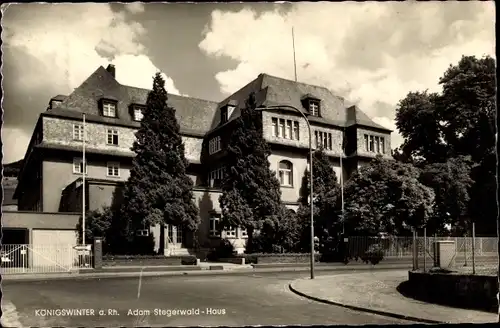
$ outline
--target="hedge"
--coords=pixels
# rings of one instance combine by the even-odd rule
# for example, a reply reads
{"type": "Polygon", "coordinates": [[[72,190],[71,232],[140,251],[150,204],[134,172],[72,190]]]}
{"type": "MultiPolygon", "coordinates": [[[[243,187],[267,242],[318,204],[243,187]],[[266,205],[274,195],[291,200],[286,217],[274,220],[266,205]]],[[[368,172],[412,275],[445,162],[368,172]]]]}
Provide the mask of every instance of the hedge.
{"type": "Polygon", "coordinates": [[[171,256],[167,257],[163,255],[105,255],[102,260],[104,266],[144,266],[167,265],[196,265],[197,259],[196,257],[191,255],[187,256],[171,256]]]}
{"type": "MultiPolygon", "coordinates": [[[[240,254],[235,257],[245,257],[245,264],[256,264],[279,263],[306,263],[310,261],[310,253],[262,253],[260,254],[256,253],[254,254],[240,254]]],[[[315,254],[315,262],[318,262],[320,258],[320,254],[315,254]]]]}

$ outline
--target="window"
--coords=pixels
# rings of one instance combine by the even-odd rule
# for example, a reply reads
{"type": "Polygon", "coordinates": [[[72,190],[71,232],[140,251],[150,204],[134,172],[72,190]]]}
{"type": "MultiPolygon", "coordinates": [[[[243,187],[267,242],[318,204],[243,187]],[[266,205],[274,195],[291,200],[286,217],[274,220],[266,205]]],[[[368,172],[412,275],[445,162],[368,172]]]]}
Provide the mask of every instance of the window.
{"type": "Polygon", "coordinates": [[[281,161],[279,164],[279,175],[280,185],[283,186],[293,186],[293,178],[292,165],[290,162],[286,161],[281,161]]]}
{"type": "Polygon", "coordinates": [[[118,177],[120,176],[120,167],[119,163],[115,162],[108,162],[107,165],[107,176],[118,177]]]}
{"type": "Polygon", "coordinates": [[[271,133],[273,137],[285,138],[291,140],[299,140],[299,122],[291,120],[272,118],[272,129],[271,133]]]}
{"type": "Polygon", "coordinates": [[[211,217],[209,220],[209,236],[212,237],[220,237],[220,231],[219,226],[220,222],[220,218],[216,217],[211,217]]]}
{"type": "Polygon", "coordinates": [[[278,135],[278,119],[276,118],[272,118],[272,135],[273,137],[277,137],[278,135]]]}
{"type": "Polygon", "coordinates": [[[310,100],[309,103],[309,111],[311,115],[315,116],[319,116],[319,103],[318,101],[310,100]]]}
{"type": "Polygon", "coordinates": [[[134,107],[134,120],[137,121],[141,121],[143,118],[143,108],[138,107],[134,107]]]}
{"type": "Polygon", "coordinates": [[[176,243],[180,245],[182,245],[183,241],[183,231],[182,226],[178,225],[180,226],[176,226],[176,243]]]}
{"type": "Polygon", "coordinates": [[[114,129],[108,129],[107,132],[107,144],[110,145],[118,145],[118,131],[114,129]]]}
{"type": "Polygon", "coordinates": [[[213,138],[209,141],[209,153],[210,155],[215,153],[221,150],[221,138],[222,137],[218,136],[213,138]]]}
{"type": "Polygon", "coordinates": [[[285,120],[283,119],[279,119],[279,137],[284,138],[285,138],[285,120]]]}
{"type": "Polygon", "coordinates": [[[288,139],[293,139],[293,135],[292,122],[291,120],[287,120],[286,123],[286,136],[284,136],[288,139]]]}
{"type": "Polygon", "coordinates": [[[223,107],[222,107],[220,111],[221,113],[221,124],[226,123],[228,120],[228,110],[227,106],[223,107]]]}
{"type": "Polygon", "coordinates": [[[295,140],[299,140],[299,123],[296,121],[294,121],[294,138],[295,140]]]}
{"type": "Polygon", "coordinates": [[[330,133],[319,131],[315,131],[315,136],[316,148],[320,148],[322,147],[327,150],[332,150],[332,134],[330,133]]]}
{"type": "Polygon", "coordinates": [[[168,239],[167,243],[172,244],[173,244],[174,240],[173,241],[174,237],[173,230],[173,225],[171,224],[167,224],[166,226],[168,239]]]}
{"type": "Polygon", "coordinates": [[[81,124],[73,124],[73,139],[79,141],[83,141],[84,137],[84,132],[83,125],[81,124]]]}
{"type": "Polygon", "coordinates": [[[248,236],[247,229],[242,227],[240,227],[240,237],[243,238],[247,238],[248,236]]]}
{"type": "Polygon", "coordinates": [[[115,103],[107,102],[103,102],[102,107],[103,105],[103,115],[107,117],[116,117],[116,105],[115,103]]]}
{"type": "Polygon", "coordinates": [[[226,238],[236,238],[237,234],[236,233],[236,228],[234,227],[229,227],[229,228],[225,230],[225,234],[226,238]]]}
{"type": "Polygon", "coordinates": [[[209,186],[212,187],[220,187],[224,178],[225,174],[225,167],[221,167],[217,169],[210,172],[209,177],[209,186]]]}
{"type": "Polygon", "coordinates": [[[365,151],[369,152],[373,152],[379,154],[385,154],[385,139],[384,137],[376,136],[365,134],[364,137],[365,146],[365,151]]]}
{"type": "Polygon", "coordinates": [[[86,175],[87,173],[87,168],[85,164],[84,166],[83,159],[81,158],[74,158],[73,161],[73,173],[78,174],[82,174],[84,171],[86,175]]]}

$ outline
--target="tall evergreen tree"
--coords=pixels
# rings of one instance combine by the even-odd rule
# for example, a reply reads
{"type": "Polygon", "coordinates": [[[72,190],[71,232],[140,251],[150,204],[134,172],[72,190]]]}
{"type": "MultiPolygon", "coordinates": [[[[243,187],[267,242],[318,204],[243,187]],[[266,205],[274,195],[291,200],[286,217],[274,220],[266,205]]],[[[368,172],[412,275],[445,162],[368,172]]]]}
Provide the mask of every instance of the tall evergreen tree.
{"type": "Polygon", "coordinates": [[[268,160],[270,153],[270,148],[263,137],[262,114],[256,110],[255,94],[251,93],[245,107],[241,109],[241,116],[237,119],[228,144],[226,165],[228,169],[222,185],[222,194],[219,200],[222,211],[221,229],[238,226],[246,228],[248,236],[247,252],[252,252],[253,239],[255,230],[273,230],[279,223],[283,210],[281,200],[281,192],[279,183],[274,172],[270,170],[270,164],[268,160]]]}
{"type": "Polygon", "coordinates": [[[132,148],[137,155],[134,159],[129,179],[126,184],[124,194],[124,202],[120,215],[121,219],[126,221],[124,226],[128,226],[128,230],[134,231],[157,224],[171,224],[192,231],[196,230],[200,221],[197,207],[193,200],[193,183],[191,179],[186,173],[188,163],[185,157],[185,150],[180,133],[180,128],[175,115],[175,109],[167,105],[168,97],[165,88],[165,82],[159,72],[154,77],[152,90],[148,96],[140,127],[136,134],[136,139],[132,148]]]}
{"type": "MultiPolygon", "coordinates": [[[[338,179],[330,161],[321,147],[313,153],[313,177],[314,183],[313,187],[314,197],[314,214],[315,234],[319,239],[322,245],[332,234],[336,234],[339,226],[340,202],[341,193],[338,179]]],[[[304,249],[308,251],[310,243],[310,208],[309,204],[310,186],[309,171],[305,170],[300,193],[300,206],[298,212],[302,228],[303,226],[301,243],[304,249]]]]}

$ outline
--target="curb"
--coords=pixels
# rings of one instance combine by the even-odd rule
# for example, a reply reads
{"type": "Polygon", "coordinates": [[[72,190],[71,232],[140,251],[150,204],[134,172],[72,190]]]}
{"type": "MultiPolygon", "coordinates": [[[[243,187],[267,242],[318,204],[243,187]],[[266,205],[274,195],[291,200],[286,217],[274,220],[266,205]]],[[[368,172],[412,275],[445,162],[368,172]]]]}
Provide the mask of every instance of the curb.
{"type": "MultiPolygon", "coordinates": [[[[308,272],[310,268],[306,267],[256,268],[224,269],[214,268],[210,269],[209,267],[197,269],[191,268],[186,270],[152,271],[143,271],[101,272],[91,272],[81,273],[75,272],[62,276],[56,274],[52,275],[46,274],[41,274],[37,276],[19,276],[12,278],[8,278],[8,275],[4,275],[1,280],[2,283],[14,283],[40,281],[55,280],[77,280],[100,279],[123,279],[141,277],[182,276],[187,275],[196,276],[209,275],[215,275],[261,273],[286,272],[308,272]]],[[[315,272],[328,271],[360,271],[375,270],[379,271],[396,270],[401,270],[402,266],[380,267],[376,268],[370,267],[351,267],[347,266],[337,267],[323,267],[316,267],[315,272]]]]}
{"type": "Polygon", "coordinates": [[[294,293],[305,298],[326,304],[337,306],[357,311],[370,313],[383,316],[412,321],[423,323],[432,324],[446,324],[449,322],[445,322],[428,319],[414,317],[386,311],[378,310],[345,304],[324,299],[315,297],[301,292],[294,288],[293,282],[289,284],[289,289],[294,293]]]}

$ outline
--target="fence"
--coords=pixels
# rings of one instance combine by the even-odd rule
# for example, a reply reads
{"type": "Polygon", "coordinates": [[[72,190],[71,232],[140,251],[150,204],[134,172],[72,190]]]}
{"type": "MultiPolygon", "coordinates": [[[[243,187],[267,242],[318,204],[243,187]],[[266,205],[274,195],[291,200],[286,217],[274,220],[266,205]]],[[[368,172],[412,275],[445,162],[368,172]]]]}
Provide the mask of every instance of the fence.
{"type": "Polygon", "coordinates": [[[424,271],[432,270],[437,268],[476,274],[497,274],[498,270],[498,238],[494,237],[480,237],[476,236],[466,237],[452,237],[426,236],[424,229],[424,237],[415,237],[415,248],[412,252],[414,269],[420,269],[424,271]]]}
{"type": "Polygon", "coordinates": [[[35,273],[50,273],[71,272],[83,268],[93,268],[93,254],[92,250],[84,249],[84,246],[66,245],[57,245],[53,244],[45,245],[12,244],[1,245],[1,274],[8,274],[35,273]]]}
{"type": "Polygon", "coordinates": [[[455,246],[451,263],[447,268],[469,271],[473,273],[482,273],[486,271],[496,270],[498,263],[498,239],[495,237],[458,237],[426,236],[425,234],[422,236],[409,237],[390,236],[380,237],[352,236],[348,238],[347,251],[348,257],[355,259],[361,258],[371,246],[375,244],[380,245],[384,252],[384,259],[389,260],[399,259],[404,261],[413,262],[415,267],[427,271],[435,266],[435,260],[434,249],[436,241],[453,241],[455,246]]]}

